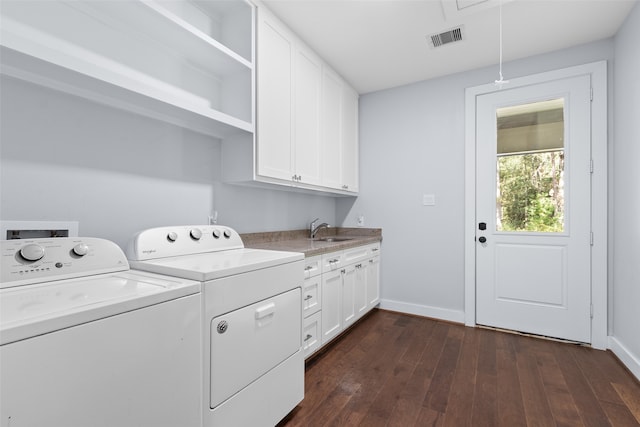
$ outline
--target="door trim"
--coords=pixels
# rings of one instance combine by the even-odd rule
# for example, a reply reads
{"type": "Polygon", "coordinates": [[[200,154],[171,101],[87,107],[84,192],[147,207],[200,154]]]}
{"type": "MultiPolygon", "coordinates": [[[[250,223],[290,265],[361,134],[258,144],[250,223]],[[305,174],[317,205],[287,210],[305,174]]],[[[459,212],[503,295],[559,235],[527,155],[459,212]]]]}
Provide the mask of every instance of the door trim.
{"type": "MultiPolygon", "coordinates": [[[[594,237],[591,249],[591,297],[593,308],[591,331],[591,344],[593,348],[604,349],[608,348],[607,262],[607,246],[608,242],[607,225],[608,204],[607,189],[608,163],[607,156],[608,124],[607,101],[607,61],[591,63],[509,80],[507,88],[521,87],[569,77],[584,75],[590,75],[592,88],[591,119],[591,157],[593,161],[591,214],[592,222],[591,226],[594,237]]],[[[477,246],[475,241],[476,229],[476,102],[477,96],[500,91],[493,83],[467,88],[465,92],[465,262],[464,280],[465,284],[465,326],[476,326],[476,275],[475,254],[477,246]]]]}

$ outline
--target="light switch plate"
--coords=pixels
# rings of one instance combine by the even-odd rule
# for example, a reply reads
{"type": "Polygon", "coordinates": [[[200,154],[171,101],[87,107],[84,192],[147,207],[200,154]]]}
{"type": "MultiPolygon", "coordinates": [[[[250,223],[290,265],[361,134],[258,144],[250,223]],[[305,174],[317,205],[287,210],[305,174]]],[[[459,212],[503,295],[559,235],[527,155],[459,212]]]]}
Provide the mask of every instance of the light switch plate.
{"type": "Polygon", "coordinates": [[[433,206],[436,204],[435,201],[435,195],[433,194],[423,194],[423,205],[426,206],[433,206]]]}

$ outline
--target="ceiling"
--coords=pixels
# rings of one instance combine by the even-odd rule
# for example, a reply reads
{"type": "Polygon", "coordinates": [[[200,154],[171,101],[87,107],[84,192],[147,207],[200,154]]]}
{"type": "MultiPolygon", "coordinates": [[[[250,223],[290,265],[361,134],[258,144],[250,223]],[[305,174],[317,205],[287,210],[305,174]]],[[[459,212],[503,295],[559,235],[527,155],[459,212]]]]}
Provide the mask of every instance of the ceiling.
{"type": "MultiPolygon", "coordinates": [[[[445,75],[499,64],[500,0],[263,0],[267,7],[282,20],[362,94],[445,75]],[[427,39],[430,35],[451,29],[463,25],[463,40],[433,48],[427,39]]],[[[637,0],[503,0],[503,60],[507,61],[570,47],[610,37],[616,33],[637,0]]]]}

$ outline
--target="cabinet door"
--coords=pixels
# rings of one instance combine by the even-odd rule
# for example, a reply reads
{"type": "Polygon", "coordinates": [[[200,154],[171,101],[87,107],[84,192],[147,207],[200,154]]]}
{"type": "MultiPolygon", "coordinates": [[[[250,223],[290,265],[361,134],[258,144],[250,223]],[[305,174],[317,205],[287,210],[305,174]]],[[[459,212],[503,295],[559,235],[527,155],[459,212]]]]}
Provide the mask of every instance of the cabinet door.
{"type": "Polygon", "coordinates": [[[357,270],[355,265],[351,265],[341,270],[343,276],[342,279],[342,325],[343,329],[352,324],[356,318],[355,297],[356,275],[357,270]]]}
{"type": "Polygon", "coordinates": [[[342,189],[354,192],[358,192],[358,179],[359,173],[358,166],[359,162],[358,155],[358,93],[353,90],[350,86],[344,84],[342,94],[342,124],[341,128],[342,168],[341,172],[342,180],[342,189]]]}
{"type": "Polygon", "coordinates": [[[369,258],[366,276],[366,283],[367,293],[368,309],[372,308],[379,303],[380,299],[380,283],[379,279],[380,271],[380,256],[376,256],[370,259],[369,258]]]}
{"type": "Polygon", "coordinates": [[[329,273],[323,273],[322,278],[322,309],[321,313],[322,323],[322,345],[324,345],[341,332],[342,328],[342,274],[340,269],[329,273]]]}
{"type": "Polygon", "coordinates": [[[313,354],[316,350],[320,348],[321,336],[321,312],[318,312],[305,318],[303,322],[303,338],[302,336],[304,356],[306,358],[313,354]]]}
{"type": "Polygon", "coordinates": [[[264,8],[260,8],[258,15],[259,20],[258,27],[257,66],[258,71],[257,76],[257,174],[264,176],[291,181],[293,176],[292,141],[292,96],[293,36],[274,18],[264,8]]]}
{"type": "Polygon", "coordinates": [[[341,172],[342,168],[341,127],[342,105],[342,89],[343,83],[340,77],[330,69],[326,68],[323,71],[322,94],[322,124],[321,128],[322,144],[322,185],[332,188],[340,189],[342,186],[341,172]]]}
{"type": "Polygon", "coordinates": [[[305,318],[321,309],[321,276],[318,275],[304,280],[303,289],[303,314],[305,318]]]}
{"type": "Polygon", "coordinates": [[[299,176],[299,181],[308,184],[319,185],[321,172],[320,166],[321,156],[320,131],[320,121],[322,70],[322,62],[314,53],[302,45],[298,44],[295,49],[294,90],[295,107],[293,111],[294,119],[294,162],[295,174],[299,176]]]}
{"type": "Polygon", "coordinates": [[[354,288],[354,292],[355,314],[357,319],[367,312],[369,307],[367,295],[367,276],[369,268],[369,263],[366,261],[356,265],[356,275],[354,288]]]}

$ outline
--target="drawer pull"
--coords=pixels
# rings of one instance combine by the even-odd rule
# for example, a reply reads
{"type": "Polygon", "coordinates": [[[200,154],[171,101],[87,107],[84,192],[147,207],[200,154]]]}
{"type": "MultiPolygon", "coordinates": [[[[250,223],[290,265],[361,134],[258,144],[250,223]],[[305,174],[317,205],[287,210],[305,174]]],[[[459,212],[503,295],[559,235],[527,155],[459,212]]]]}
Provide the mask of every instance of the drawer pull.
{"type": "Polygon", "coordinates": [[[311,266],[306,266],[304,270],[307,271],[309,271],[313,269],[315,267],[311,266]]]}
{"type": "Polygon", "coordinates": [[[375,252],[379,250],[379,248],[372,248],[372,252],[375,252]]]}
{"type": "Polygon", "coordinates": [[[311,334],[307,334],[305,338],[304,339],[305,342],[312,338],[313,336],[311,334]]]}
{"type": "Polygon", "coordinates": [[[306,301],[312,299],[313,297],[312,295],[308,295],[303,299],[306,301]]]}

